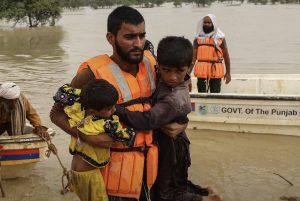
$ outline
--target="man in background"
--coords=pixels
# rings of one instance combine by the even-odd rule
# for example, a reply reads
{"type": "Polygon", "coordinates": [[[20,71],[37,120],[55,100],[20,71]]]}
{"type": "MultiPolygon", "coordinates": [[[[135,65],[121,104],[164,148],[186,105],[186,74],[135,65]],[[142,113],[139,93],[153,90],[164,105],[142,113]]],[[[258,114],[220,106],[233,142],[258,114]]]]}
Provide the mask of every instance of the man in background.
{"type": "Polygon", "coordinates": [[[194,74],[197,79],[197,87],[199,93],[206,93],[210,91],[212,93],[220,93],[221,89],[221,81],[223,77],[227,85],[231,80],[230,64],[230,60],[227,46],[225,38],[225,34],[218,28],[216,21],[216,16],[209,14],[201,19],[198,24],[197,32],[196,37],[194,41],[194,74]],[[226,70],[224,73],[224,61],[226,70]]]}
{"type": "Polygon", "coordinates": [[[10,82],[6,82],[0,85],[0,135],[6,131],[10,136],[15,135],[20,135],[25,134],[25,124],[27,119],[34,128],[33,132],[42,137],[48,137],[48,134],[43,127],[41,123],[41,120],[37,112],[26,97],[21,92],[19,86],[14,83],[10,82]]]}

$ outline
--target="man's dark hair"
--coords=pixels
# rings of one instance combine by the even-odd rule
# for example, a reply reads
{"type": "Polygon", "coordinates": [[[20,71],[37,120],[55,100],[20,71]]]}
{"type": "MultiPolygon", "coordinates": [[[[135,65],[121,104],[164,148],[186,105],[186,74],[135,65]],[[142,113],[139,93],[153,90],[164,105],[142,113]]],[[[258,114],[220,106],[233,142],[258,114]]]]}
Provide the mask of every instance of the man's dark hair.
{"type": "Polygon", "coordinates": [[[171,36],[167,36],[160,41],[158,45],[157,52],[157,61],[159,65],[163,65],[168,67],[177,68],[181,68],[185,66],[190,66],[192,62],[193,56],[193,47],[191,43],[188,39],[186,39],[183,37],[171,36]]]}
{"type": "Polygon", "coordinates": [[[112,34],[116,36],[121,27],[121,26],[123,23],[127,23],[135,25],[137,25],[145,21],[144,20],[144,19],[140,12],[135,9],[131,7],[125,6],[120,6],[115,9],[109,14],[107,22],[107,31],[112,33],[112,34]]]}
{"type": "Polygon", "coordinates": [[[116,104],[119,96],[117,91],[114,86],[107,81],[102,79],[94,79],[89,82],[82,88],[80,96],[80,101],[84,109],[89,109],[100,110],[106,107],[112,106],[116,104]]]}

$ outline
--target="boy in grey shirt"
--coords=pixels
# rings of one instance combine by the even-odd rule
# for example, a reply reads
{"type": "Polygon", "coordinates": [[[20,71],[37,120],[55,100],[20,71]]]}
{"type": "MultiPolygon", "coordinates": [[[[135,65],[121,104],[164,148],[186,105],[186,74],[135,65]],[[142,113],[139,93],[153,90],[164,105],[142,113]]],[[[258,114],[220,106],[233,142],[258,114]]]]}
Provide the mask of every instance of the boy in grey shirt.
{"type": "Polygon", "coordinates": [[[133,112],[121,106],[116,107],[116,113],[123,122],[125,122],[130,126],[138,130],[145,130],[156,129],[156,133],[158,138],[159,148],[159,163],[157,181],[157,191],[155,200],[160,201],[220,201],[223,200],[210,189],[199,187],[188,180],[188,167],[191,165],[189,147],[190,143],[185,131],[174,137],[170,137],[158,129],[171,122],[188,123],[187,114],[191,112],[191,104],[189,94],[188,86],[190,78],[188,72],[191,65],[193,54],[192,44],[186,39],[182,37],[169,36],[161,40],[158,45],[157,56],[159,75],[158,83],[153,100],[154,105],[150,110],[143,112],[133,112]]]}

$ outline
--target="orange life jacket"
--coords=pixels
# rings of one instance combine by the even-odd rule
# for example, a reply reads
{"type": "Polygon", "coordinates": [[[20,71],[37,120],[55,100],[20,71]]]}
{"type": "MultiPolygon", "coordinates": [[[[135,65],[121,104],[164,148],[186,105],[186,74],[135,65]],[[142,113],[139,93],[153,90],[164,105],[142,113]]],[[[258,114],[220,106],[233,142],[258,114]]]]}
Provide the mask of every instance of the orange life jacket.
{"type": "MultiPolygon", "coordinates": [[[[134,198],[138,199],[140,196],[143,179],[144,168],[146,168],[147,187],[150,189],[156,179],[158,163],[158,147],[153,142],[153,131],[139,131],[136,136],[135,142],[133,147],[128,147],[120,143],[115,147],[111,148],[111,160],[109,164],[101,170],[106,186],[107,194],[113,196],[134,198]],[[143,167],[145,163],[147,167],[143,167]]],[[[97,79],[104,79],[111,83],[117,90],[119,94],[118,104],[142,97],[148,97],[155,91],[155,73],[154,66],[156,62],[150,51],[145,51],[143,61],[139,65],[139,71],[135,77],[127,72],[122,71],[118,65],[112,61],[108,55],[101,55],[93,58],[81,64],[78,70],[78,74],[84,69],[88,67],[90,68],[97,79]]],[[[130,111],[145,111],[150,109],[150,104],[146,103],[136,103],[127,107],[130,111]]]]}
{"type": "Polygon", "coordinates": [[[223,78],[224,76],[223,52],[219,45],[223,42],[223,39],[219,39],[218,45],[215,45],[213,38],[207,37],[199,37],[197,40],[198,47],[197,50],[197,59],[195,63],[194,69],[194,73],[195,77],[202,78],[223,78]]]}

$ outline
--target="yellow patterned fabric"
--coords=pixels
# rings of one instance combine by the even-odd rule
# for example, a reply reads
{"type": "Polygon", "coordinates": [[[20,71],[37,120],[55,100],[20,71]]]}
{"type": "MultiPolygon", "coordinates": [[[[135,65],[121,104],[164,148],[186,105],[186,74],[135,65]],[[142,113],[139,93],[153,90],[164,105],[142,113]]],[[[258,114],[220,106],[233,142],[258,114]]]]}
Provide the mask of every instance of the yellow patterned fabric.
{"type": "MultiPolygon", "coordinates": [[[[98,135],[105,132],[104,125],[109,121],[116,125],[116,129],[115,133],[121,135],[123,138],[128,139],[131,137],[122,126],[119,121],[119,116],[113,115],[111,119],[107,120],[108,119],[103,119],[93,120],[92,116],[85,117],[85,113],[84,110],[81,110],[81,104],[76,101],[73,105],[69,106],[65,106],[64,111],[68,115],[69,119],[69,123],[71,127],[76,127],[83,133],[87,135],[98,135]]],[[[109,162],[110,156],[110,152],[109,148],[94,147],[76,138],[72,137],[71,136],[71,140],[69,148],[71,155],[76,153],[82,157],[84,161],[95,167],[100,168],[104,166],[109,162]]]]}
{"type": "Polygon", "coordinates": [[[66,85],[63,85],[64,92],[65,91],[68,93],[73,94],[77,96],[80,96],[81,90],[82,89],[79,89],[71,87],[70,86],[69,84],[64,84],[66,85]]]}
{"type": "Polygon", "coordinates": [[[77,195],[80,199],[82,201],[108,201],[108,197],[106,191],[104,181],[99,169],[95,169],[90,171],[80,172],[72,171],[72,183],[75,191],[77,195]]]}
{"type": "MultiPolygon", "coordinates": [[[[91,116],[85,117],[84,118],[85,114],[84,110],[81,110],[81,104],[76,102],[71,106],[67,106],[63,109],[69,118],[69,122],[71,127],[75,127],[77,126],[79,130],[83,133],[87,135],[98,135],[105,132],[103,127],[105,123],[104,119],[93,121],[91,116]],[[83,124],[80,126],[77,124],[83,124]]],[[[104,166],[109,162],[110,156],[110,152],[109,148],[94,147],[74,137],[71,137],[69,148],[71,155],[76,153],[80,155],[83,159],[85,161],[91,165],[95,167],[100,168],[104,166]]]]}
{"type": "Polygon", "coordinates": [[[71,127],[76,127],[78,123],[82,121],[84,119],[85,113],[82,109],[81,111],[81,104],[77,102],[76,102],[71,106],[65,106],[64,109],[65,113],[68,115],[69,119],[69,123],[71,127]]]}

